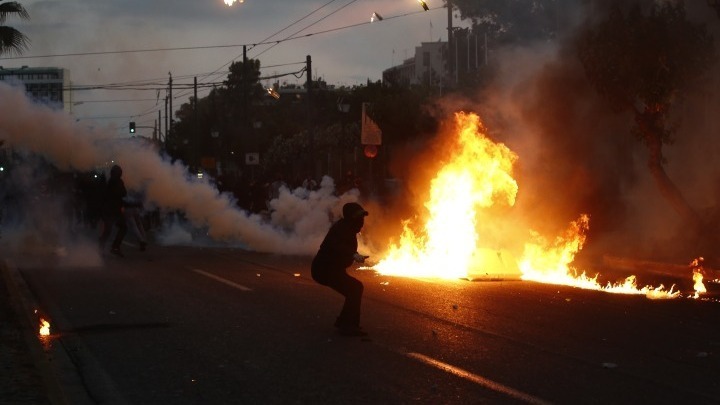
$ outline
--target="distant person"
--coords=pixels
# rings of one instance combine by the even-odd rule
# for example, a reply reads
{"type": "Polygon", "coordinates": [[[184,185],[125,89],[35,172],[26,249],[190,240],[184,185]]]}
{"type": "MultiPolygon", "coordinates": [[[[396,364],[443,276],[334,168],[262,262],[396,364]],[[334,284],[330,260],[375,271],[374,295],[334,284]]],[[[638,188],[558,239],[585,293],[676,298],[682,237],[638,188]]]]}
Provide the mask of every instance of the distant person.
{"type": "Polygon", "coordinates": [[[345,302],[335,324],[341,334],[347,336],[363,336],[367,335],[360,326],[360,318],[361,302],[364,286],[359,280],[347,274],[347,268],[355,261],[362,264],[367,257],[357,253],[358,244],[356,236],[364,226],[364,217],[369,214],[362,206],[356,203],[348,203],[343,206],[343,217],[331,226],[312,262],[311,273],[314,280],[320,284],[330,287],[345,297],[345,302]]]}
{"type": "Polygon", "coordinates": [[[122,171],[121,167],[117,165],[113,165],[111,169],[109,178],[104,192],[101,212],[102,216],[103,230],[99,238],[99,243],[101,252],[105,250],[105,245],[112,232],[114,226],[117,227],[117,232],[111,247],[111,253],[121,257],[124,256],[120,249],[120,246],[127,232],[127,225],[123,214],[124,198],[128,195],[122,178],[122,171]]]}

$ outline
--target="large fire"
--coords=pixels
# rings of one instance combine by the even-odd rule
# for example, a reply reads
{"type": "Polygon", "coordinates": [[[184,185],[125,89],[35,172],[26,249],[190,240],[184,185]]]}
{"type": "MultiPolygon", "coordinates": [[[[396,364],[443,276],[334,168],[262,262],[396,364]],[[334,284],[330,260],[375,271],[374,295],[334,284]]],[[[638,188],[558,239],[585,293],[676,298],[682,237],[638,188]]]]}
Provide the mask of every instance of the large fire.
{"type": "Polygon", "coordinates": [[[504,145],[494,143],[481,132],[483,128],[477,115],[457,113],[458,129],[454,158],[443,167],[431,182],[430,199],[425,204],[428,216],[423,230],[416,232],[410,226],[410,221],[406,222],[399,244],[391,246],[384,260],[375,265],[374,269],[383,274],[405,276],[446,278],[451,279],[466,277],[471,269],[482,265],[486,251],[479,249],[480,243],[476,225],[478,208],[489,207],[497,203],[514,205],[518,187],[512,176],[512,171],[517,155],[504,145]]]}
{"type": "MultiPolygon", "coordinates": [[[[505,145],[490,140],[477,114],[457,113],[452,158],[444,164],[430,184],[429,198],[425,203],[426,217],[406,221],[400,240],[389,247],[382,260],[372,267],[380,274],[423,278],[468,279],[506,277],[626,294],[643,294],[650,298],[676,298],[680,292],[662,286],[637,288],[635,275],[620,282],[603,285],[598,282],[598,276],[591,277],[571,267],[575,256],[584,246],[590,218],[583,214],[560,236],[547,238],[532,230],[521,232],[509,230],[508,222],[495,226],[489,224],[496,220],[489,211],[494,207],[514,207],[519,186],[512,174],[518,156],[505,145]]],[[[523,226],[509,221],[514,228],[523,226]]]]}

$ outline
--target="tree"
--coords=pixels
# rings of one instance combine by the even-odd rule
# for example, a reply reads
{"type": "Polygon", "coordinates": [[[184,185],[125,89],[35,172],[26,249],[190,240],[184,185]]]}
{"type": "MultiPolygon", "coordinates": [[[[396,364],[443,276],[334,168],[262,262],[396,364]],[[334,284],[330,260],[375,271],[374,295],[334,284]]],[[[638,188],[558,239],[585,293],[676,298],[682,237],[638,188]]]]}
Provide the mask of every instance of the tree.
{"type": "Polygon", "coordinates": [[[169,151],[173,157],[186,161],[192,166],[199,165],[201,158],[213,155],[225,164],[233,160],[240,161],[254,142],[254,132],[250,120],[257,119],[257,107],[265,94],[259,81],[260,75],[260,61],[249,58],[246,63],[234,61],[229,68],[229,74],[221,87],[212,90],[207,97],[195,101],[193,96],[188,103],[182,104],[176,114],[177,120],[174,126],[173,136],[167,141],[169,151]]]}
{"type": "Polygon", "coordinates": [[[7,54],[19,54],[28,49],[29,44],[29,40],[26,36],[16,29],[8,26],[3,25],[7,17],[13,15],[17,16],[23,19],[30,19],[29,15],[23,6],[16,2],[0,2],[0,55],[7,54]]]}
{"type": "MultiPolygon", "coordinates": [[[[557,33],[560,4],[558,0],[451,0],[452,4],[458,9],[463,19],[470,19],[473,23],[473,31],[487,34],[489,39],[495,44],[516,43],[553,38],[557,33]]],[[[570,3],[562,6],[569,7],[570,3]]]]}
{"type": "Polygon", "coordinates": [[[713,40],[703,25],[695,24],[687,20],[683,2],[654,2],[646,7],[646,14],[637,2],[625,9],[617,2],[599,23],[586,28],[576,43],[579,57],[589,80],[596,90],[613,105],[616,110],[629,112],[634,116],[635,124],[631,131],[645,144],[649,152],[648,167],[662,194],[688,225],[697,231],[702,230],[703,225],[700,217],[683,196],[664,170],[663,146],[671,143],[675,132],[670,113],[687,90],[707,73],[715,58],[713,40]]]}

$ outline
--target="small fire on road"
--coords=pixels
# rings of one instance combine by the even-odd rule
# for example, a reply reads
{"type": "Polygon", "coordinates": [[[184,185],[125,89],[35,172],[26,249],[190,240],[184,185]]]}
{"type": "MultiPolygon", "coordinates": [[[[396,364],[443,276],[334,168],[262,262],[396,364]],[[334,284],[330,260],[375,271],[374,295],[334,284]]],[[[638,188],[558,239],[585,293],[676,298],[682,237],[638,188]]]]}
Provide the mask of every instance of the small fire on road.
{"type": "MultiPolygon", "coordinates": [[[[572,266],[576,255],[584,246],[590,221],[589,215],[582,214],[560,235],[548,237],[529,228],[522,219],[512,215],[519,187],[512,173],[519,156],[505,145],[491,140],[478,115],[460,112],[455,114],[456,131],[452,134],[446,160],[431,182],[423,217],[405,221],[403,231],[399,241],[392,243],[381,259],[371,268],[383,275],[425,278],[458,279],[476,279],[504,277],[624,294],[641,294],[653,299],[680,298],[680,292],[662,285],[638,287],[635,276],[630,276],[619,282],[602,285],[598,280],[598,275],[590,276],[572,266]]],[[[703,293],[702,274],[694,276],[696,295],[703,293]]]]}
{"type": "Polygon", "coordinates": [[[42,337],[51,335],[50,334],[50,323],[46,320],[44,318],[40,318],[40,320],[39,335],[42,337]]]}

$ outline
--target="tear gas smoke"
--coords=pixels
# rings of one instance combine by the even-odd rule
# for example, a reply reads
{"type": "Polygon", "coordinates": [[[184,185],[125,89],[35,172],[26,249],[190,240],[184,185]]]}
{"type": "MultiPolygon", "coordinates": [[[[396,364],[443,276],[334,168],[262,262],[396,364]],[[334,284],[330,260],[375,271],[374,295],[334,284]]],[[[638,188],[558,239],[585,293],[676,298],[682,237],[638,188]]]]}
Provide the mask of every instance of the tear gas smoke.
{"type": "Polygon", "coordinates": [[[210,182],[190,176],[186,167],[178,162],[172,163],[147,144],[113,137],[101,130],[87,129],[76,124],[71,116],[31,102],[20,89],[0,82],[0,138],[12,149],[33,152],[61,171],[88,171],[118,163],[123,169],[123,176],[127,188],[142,193],[146,203],[160,208],[165,212],[181,211],[192,227],[202,230],[211,239],[241,246],[251,250],[292,254],[313,254],[332,221],[338,217],[343,203],[357,200],[357,193],[347,193],[339,197],[334,195],[334,182],[329,176],[322,180],[320,189],[316,191],[281,189],[278,198],[270,202],[272,215],[269,221],[260,216],[238,209],[231,195],[222,193],[210,182]]]}

